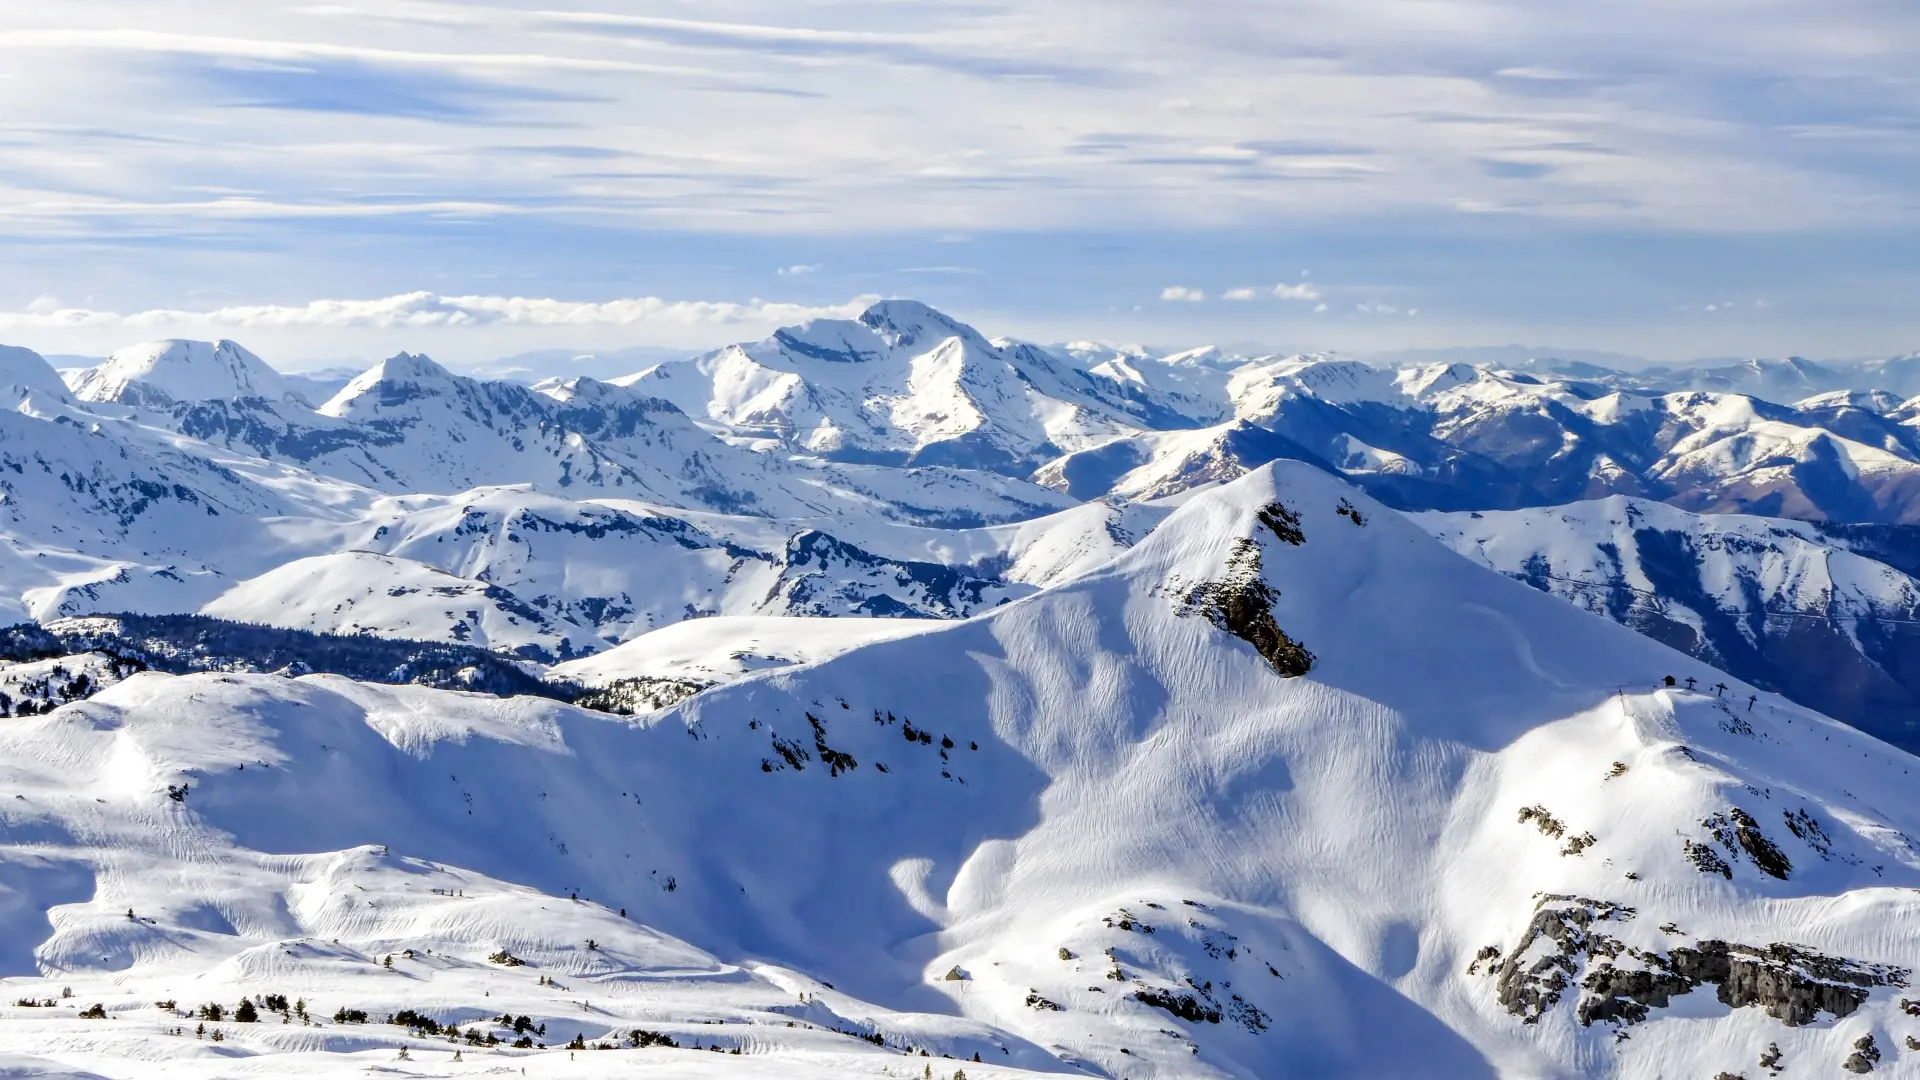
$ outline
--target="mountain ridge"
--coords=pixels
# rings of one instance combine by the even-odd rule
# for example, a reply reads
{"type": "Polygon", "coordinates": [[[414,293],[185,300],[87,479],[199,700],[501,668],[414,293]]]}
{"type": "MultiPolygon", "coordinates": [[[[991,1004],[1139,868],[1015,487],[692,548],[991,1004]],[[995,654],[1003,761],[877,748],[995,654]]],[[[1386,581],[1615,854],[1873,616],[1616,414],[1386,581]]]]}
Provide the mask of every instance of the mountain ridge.
{"type": "MultiPolygon", "coordinates": [[[[604,717],[547,701],[364,684],[334,676],[136,675],[89,699],[0,727],[0,840],[14,866],[27,836],[41,854],[10,886],[48,909],[47,924],[1,958],[18,993],[100,1003],[111,1024],[46,1010],[33,1028],[0,1026],[0,1051],[114,1070],[135,1045],[196,1076],[244,1055],[255,1068],[361,1071],[405,1045],[423,1070],[522,1056],[483,1037],[519,1034],[495,1010],[527,1014],[544,1044],[627,1045],[603,1059],[738,1076],[737,1058],[684,1051],[696,1040],[792,1075],[885,1075],[895,1068],[975,1073],[1248,1078],[1311,1065],[1321,1076],[1710,1075],[1772,1056],[1798,1071],[1835,1070],[1864,1044],[1898,1064],[1920,907],[1920,820],[1903,797],[1916,761],[1842,725],[1748,688],[1714,669],[1459,557],[1390,509],[1314,467],[1283,461],[1189,498],[1126,554],[986,615],[740,678],[641,718],[604,717]],[[160,1033],[182,1020],[152,1003],[182,984],[189,1004],[296,991],[317,1017],[259,1025],[202,1019],[227,1045],[160,1033]],[[356,1024],[347,1008],[398,1018],[402,1007],[482,1039],[453,1045],[413,1024],[356,1024]],[[1267,654],[1268,624],[1313,654],[1289,676],[1267,654]]],[[[529,1047],[530,1068],[570,1067],[529,1047]]]]}

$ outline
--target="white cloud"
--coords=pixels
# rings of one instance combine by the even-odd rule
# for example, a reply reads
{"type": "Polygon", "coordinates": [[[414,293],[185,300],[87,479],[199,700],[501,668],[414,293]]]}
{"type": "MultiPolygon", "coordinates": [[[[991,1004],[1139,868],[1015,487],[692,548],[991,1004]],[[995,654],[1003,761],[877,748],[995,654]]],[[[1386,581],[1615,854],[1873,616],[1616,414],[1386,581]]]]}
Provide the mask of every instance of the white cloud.
{"type": "Polygon", "coordinates": [[[843,304],[820,306],[764,301],[671,301],[656,297],[592,301],[492,296],[444,296],[422,291],[369,300],[315,300],[303,305],[237,305],[202,311],[152,309],[124,314],[83,308],[34,307],[19,312],[0,312],[0,329],[110,327],[145,328],[369,327],[376,328],[432,328],[494,325],[565,326],[638,326],[642,325],[709,326],[786,324],[819,317],[852,318],[879,298],[863,295],[843,304]]]}
{"type": "Polygon", "coordinates": [[[1366,301],[1355,305],[1355,312],[1362,314],[1373,314],[1390,315],[1398,313],[1398,308],[1392,305],[1371,301],[1366,301]]]}
{"type": "MultiPolygon", "coordinates": [[[[1234,301],[1253,301],[1264,293],[1276,299],[1309,302],[1321,300],[1322,295],[1316,287],[1309,283],[1291,284],[1283,282],[1272,287],[1268,290],[1245,286],[1234,288],[1223,294],[1223,299],[1234,301]]],[[[1163,294],[1163,299],[1171,299],[1163,294]]]]}
{"type": "Polygon", "coordinates": [[[1329,306],[1323,302],[1316,304],[1313,310],[1315,314],[1327,312],[1329,306]]]}
{"type": "Polygon", "coordinates": [[[1178,285],[1172,285],[1163,289],[1160,295],[1161,301],[1192,302],[1200,302],[1206,299],[1205,293],[1201,290],[1178,285]]]}
{"type": "Polygon", "coordinates": [[[825,267],[821,264],[798,264],[779,268],[777,273],[783,276],[802,276],[817,273],[825,267]]]}

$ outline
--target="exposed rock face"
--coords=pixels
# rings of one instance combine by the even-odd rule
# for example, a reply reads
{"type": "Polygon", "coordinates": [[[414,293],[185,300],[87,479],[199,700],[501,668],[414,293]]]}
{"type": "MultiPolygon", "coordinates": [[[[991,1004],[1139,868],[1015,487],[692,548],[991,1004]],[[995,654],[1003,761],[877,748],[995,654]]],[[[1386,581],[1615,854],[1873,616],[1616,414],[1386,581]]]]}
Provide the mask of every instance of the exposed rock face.
{"type": "Polygon", "coordinates": [[[1136,991],[1132,996],[1143,1003],[1166,1011],[1176,1017],[1192,1023],[1204,1022],[1218,1024],[1222,1018],[1222,1012],[1216,1005],[1190,993],[1184,994],[1157,988],[1145,988],[1136,991]]]}
{"type": "Polygon", "coordinates": [[[1648,1006],[1665,1007],[1673,994],[1687,993],[1702,984],[1715,984],[1719,1001],[1734,1008],[1756,1006],[1791,1027],[1811,1023],[1823,1012],[1839,1018],[1850,1014],[1868,999],[1870,987],[1904,984],[1905,972],[1833,957],[1790,945],[1775,944],[1760,948],[1710,939],[1693,948],[1674,948],[1667,956],[1630,950],[1631,958],[1648,964],[1644,971],[1624,970],[1602,963],[1583,983],[1590,994],[1581,1004],[1581,1020],[1588,1023],[1596,1019],[1644,1020],[1648,1006]]]}
{"type": "Polygon", "coordinates": [[[1732,876],[1732,866],[1710,845],[1684,839],[1683,848],[1686,857],[1701,873],[1717,873],[1730,880],[1732,876]]]}
{"type": "Polygon", "coordinates": [[[1306,542],[1304,534],[1300,527],[1302,521],[1296,512],[1277,501],[1262,508],[1257,515],[1259,521],[1267,527],[1281,540],[1298,547],[1306,542]]]}
{"type": "Polygon", "coordinates": [[[1761,871],[1784,881],[1791,875],[1791,862],[1782,850],[1764,835],[1755,819],[1744,810],[1734,806],[1724,815],[1713,815],[1701,823],[1711,830],[1718,841],[1732,853],[1745,853],[1761,871]]]}
{"type": "Polygon", "coordinates": [[[1489,966],[1499,974],[1498,1001],[1526,1023],[1536,1023],[1578,979],[1581,992],[1575,1015],[1583,1026],[1599,1021],[1629,1024],[1647,1019],[1651,1009],[1669,1007],[1672,998],[1711,983],[1720,1002],[1734,1008],[1756,1006],[1790,1027],[1814,1022],[1822,1013],[1841,1018],[1861,1007],[1874,987],[1906,986],[1909,973],[1904,969],[1829,956],[1802,947],[1779,943],[1760,947],[1711,939],[1664,953],[1633,948],[1601,932],[1603,925],[1633,919],[1636,910],[1603,901],[1551,894],[1543,897],[1511,958],[1489,966]],[[1593,968],[1580,980],[1581,965],[1589,960],[1593,968]]]}
{"type": "Polygon", "coordinates": [[[1871,1034],[1862,1037],[1854,1043],[1854,1051],[1843,1064],[1843,1068],[1850,1072],[1861,1074],[1873,1071],[1875,1064],[1880,1060],[1881,1055],[1871,1034]]]}
{"type": "MultiPolygon", "coordinates": [[[[1255,540],[1242,538],[1229,558],[1226,573],[1219,581],[1204,582],[1190,589],[1182,600],[1181,614],[1200,614],[1219,628],[1246,641],[1285,678],[1307,675],[1315,660],[1312,653],[1280,629],[1271,612],[1280,595],[1262,577],[1261,545],[1255,540]]],[[[1282,541],[1297,546],[1305,542],[1298,515],[1277,501],[1260,510],[1257,518],[1282,541]]]]}
{"type": "Polygon", "coordinates": [[[1488,969],[1499,974],[1497,997],[1501,1005],[1530,1025],[1559,1003],[1564,991],[1572,986],[1583,958],[1590,956],[1610,957],[1619,955],[1625,948],[1619,941],[1593,930],[1594,923],[1623,922],[1636,916],[1636,909],[1585,898],[1550,894],[1541,898],[1525,933],[1506,961],[1495,960],[1488,969]]]}

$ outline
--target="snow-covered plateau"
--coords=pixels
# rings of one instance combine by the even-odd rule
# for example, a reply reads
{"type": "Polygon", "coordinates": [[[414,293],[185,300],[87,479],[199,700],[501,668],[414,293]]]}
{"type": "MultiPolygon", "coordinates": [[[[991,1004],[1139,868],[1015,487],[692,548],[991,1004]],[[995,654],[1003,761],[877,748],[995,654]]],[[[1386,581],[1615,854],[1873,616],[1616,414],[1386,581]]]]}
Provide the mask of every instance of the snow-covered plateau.
{"type": "Polygon", "coordinates": [[[0,563],[0,837],[0,1077],[418,1076],[1456,1078],[1920,1076],[1920,758],[1920,571],[1920,407],[1803,362],[1637,376],[1576,364],[1375,366],[1333,356],[1261,357],[995,340],[920,304],[887,300],[855,320],[824,320],[615,380],[477,380],[403,353],[320,395],[232,342],[142,344],[63,378],[26,349],[0,350],[0,563]]]}

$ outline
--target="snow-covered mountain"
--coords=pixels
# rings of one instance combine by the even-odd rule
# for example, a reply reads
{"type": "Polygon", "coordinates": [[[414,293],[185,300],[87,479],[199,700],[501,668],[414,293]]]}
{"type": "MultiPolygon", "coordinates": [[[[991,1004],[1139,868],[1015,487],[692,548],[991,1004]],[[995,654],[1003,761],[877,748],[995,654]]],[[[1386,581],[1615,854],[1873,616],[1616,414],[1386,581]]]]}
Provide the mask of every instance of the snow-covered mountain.
{"type": "Polygon", "coordinates": [[[1123,518],[1144,533],[1158,514],[1096,505],[1017,526],[980,530],[864,530],[866,542],[896,552],[890,556],[821,529],[750,518],[692,515],[642,503],[582,503],[511,487],[444,496],[377,498],[350,516],[278,518],[261,525],[251,540],[252,555],[196,564],[41,559],[23,549],[19,610],[41,620],[116,611],[191,612],[291,628],[477,644],[546,661],[589,652],[681,620],[716,615],[964,617],[1027,593],[1130,545],[1123,518]]]}
{"type": "Polygon", "coordinates": [[[1845,360],[1817,361],[1800,357],[1758,358],[1723,364],[1704,364],[1678,368],[1655,367],[1625,376],[1640,385],[1659,385],[1665,388],[1729,392],[1785,401],[1818,393],[1853,390],[1858,391],[1881,390],[1905,399],[1920,394],[1920,353],[1900,356],[1845,360]]]}
{"type": "Polygon", "coordinates": [[[1912,408],[1880,392],[1828,392],[1783,405],[1731,394],[1620,389],[1539,364],[1529,373],[1445,363],[1390,369],[1333,356],[1242,357],[1211,349],[1166,352],[1080,343],[1049,349],[986,335],[920,304],[888,300],[853,321],[819,321],[688,362],[657,365],[617,384],[579,377],[529,386],[457,376],[427,358],[402,353],[355,377],[316,410],[234,342],[165,342],[123,350],[64,389],[45,363],[24,350],[7,353],[4,375],[19,406],[1,420],[20,452],[5,508],[13,570],[0,596],[21,617],[54,618],[101,611],[215,612],[288,626],[474,642],[545,659],[593,651],[686,618],[714,614],[967,616],[1057,579],[1021,565],[1020,543],[1067,567],[1123,549],[1152,524],[1119,525],[1097,499],[1137,507],[1222,483],[1280,457],[1314,462],[1399,507],[1489,511],[1626,492],[1705,511],[1745,511],[1837,522],[1905,522],[1920,453],[1912,408]],[[978,469],[902,464],[945,459],[1031,473],[1031,480],[978,469]],[[1022,520],[1030,541],[994,531],[1022,520]]]}
{"type": "Polygon", "coordinates": [[[1920,581],[1890,564],[1875,534],[1855,535],[1803,522],[1735,515],[1694,515],[1654,501],[1619,497],[1530,511],[1416,514],[1414,519],[1453,550],[1585,609],[1616,621],[1764,688],[1778,691],[1910,750],[1920,749],[1920,703],[1909,675],[1920,662],[1920,581]]]}
{"type": "Polygon", "coordinates": [[[1883,357],[1819,360],[1795,356],[1700,361],[1685,365],[1652,364],[1639,357],[1593,351],[1504,346],[1487,348],[1410,349],[1369,355],[1369,361],[1384,367],[1401,368],[1437,363],[1457,363],[1559,378],[1571,378],[1617,388],[1658,392],[1703,391],[1754,396],[1782,404],[1819,393],[1880,390],[1903,400],[1920,394],[1920,353],[1883,357]]]}
{"type": "Polygon", "coordinates": [[[136,674],[83,701],[0,725],[1,970],[0,1055],[25,1075],[462,1075],[503,1069],[559,1077],[637,1070],[688,1076],[1630,1077],[1911,1072],[1915,1021],[1903,1001],[1920,949],[1920,816],[1910,796],[1916,759],[1452,553],[1406,519],[1312,466],[1283,462],[1192,497],[1118,559],[979,617],[744,676],[643,718],[323,676],[136,674]]]}
{"type": "MultiPolygon", "coordinates": [[[[316,408],[249,351],[231,342],[163,342],[122,350],[65,387],[38,356],[13,349],[0,371],[17,407],[0,417],[0,482],[0,603],[21,618],[58,618],[99,612],[206,613],[286,627],[472,643],[543,661],[596,652],[686,619],[713,615],[964,618],[1068,578],[1134,544],[1176,502],[1280,458],[1314,463],[1399,508],[1476,512],[1554,506],[1618,493],[1709,513],[1742,512],[1864,528],[1907,529],[1920,476],[1920,407],[1884,391],[1822,390],[1821,365],[1789,365],[1807,377],[1766,383],[1797,395],[1787,404],[1735,393],[1675,389],[1669,373],[1631,374],[1537,357],[1498,368],[1445,361],[1392,368],[1331,355],[1246,357],[1211,348],[1171,352],[1079,342],[1050,349],[987,335],[921,304],[886,300],[854,320],[824,320],[610,382],[578,377],[529,385],[457,376],[426,357],[401,353],[356,376],[316,408]]],[[[1920,701],[1920,676],[1851,643],[1832,657],[1780,645],[1767,654],[1778,678],[1722,651],[1718,662],[1853,721],[1885,714],[1879,679],[1920,701]],[[1843,696],[1824,691],[1841,661],[1878,671],[1843,696]]]]}
{"type": "Polygon", "coordinates": [[[1915,520],[1914,486],[1920,483],[1920,434],[1906,405],[1890,407],[1885,396],[1824,395],[1789,406],[1734,394],[1639,391],[1456,364],[1389,370],[1337,358],[1305,356],[1251,362],[1234,371],[1227,384],[1236,423],[1199,432],[1145,432],[1065,455],[1035,473],[1036,480],[1083,497],[1164,495],[1185,484],[1212,482],[1263,461],[1262,453],[1322,463],[1400,509],[1514,509],[1617,494],[1647,496],[1695,510],[1756,513],[1813,520],[1899,522],[1915,520]],[[1253,426],[1273,437],[1262,440],[1237,425],[1253,426]]]}
{"type": "Polygon", "coordinates": [[[1012,477],[936,468],[899,472],[804,463],[731,445],[701,429],[669,402],[585,378],[528,386],[456,376],[426,357],[401,354],[369,369],[315,411],[252,400],[209,400],[147,417],[196,439],[381,491],[453,493],[481,486],[526,483],[546,492],[635,498],[677,507],[787,517],[848,515],[941,523],[1001,522],[1064,508],[1070,502],[1012,477]]]}
{"type": "Polygon", "coordinates": [[[71,389],[82,400],[163,408],[176,402],[222,399],[259,399],[309,404],[290,382],[260,358],[233,341],[208,342],[173,339],[140,344],[116,351],[102,365],[78,374],[71,389]]]}
{"type": "Polygon", "coordinates": [[[732,435],[767,439],[810,453],[853,462],[959,465],[1023,475],[1060,454],[1147,429],[1199,425],[1222,410],[1199,389],[1183,390],[1076,364],[1032,344],[989,340],[976,330],[914,301],[883,301],[853,320],[821,319],[783,330],[758,343],[735,345],[687,362],[658,365],[617,382],[673,402],[690,415],[718,424],[732,435]]]}

